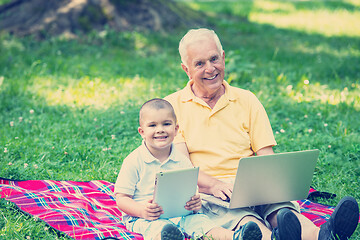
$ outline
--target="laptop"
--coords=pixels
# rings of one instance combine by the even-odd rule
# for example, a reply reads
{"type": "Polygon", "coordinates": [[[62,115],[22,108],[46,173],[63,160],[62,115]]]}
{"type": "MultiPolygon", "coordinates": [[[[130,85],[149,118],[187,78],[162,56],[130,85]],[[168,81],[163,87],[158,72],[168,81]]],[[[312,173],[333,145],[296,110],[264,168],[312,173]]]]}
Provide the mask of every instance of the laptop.
{"type": "Polygon", "coordinates": [[[283,153],[279,153],[271,155],[246,157],[240,159],[235,180],[232,194],[230,199],[226,201],[211,195],[201,194],[201,199],[230,209],[246,207],[267,204],[277,203],[303,199],[307,198],[316,164],[319,154],[319,149],[311,150],[283,153]]]}
{"type": "Polygon", "coordinates": [[[198,179],[199,167],[191,168],[172,170],[168,171],[160,172],[156,174],[154,193],[154,202],[163,208],[164,213],[159,218],[169,218],[183,216],[190,214],[193,211],[189,211],[184,208],[187,202],[196,194],[197,190],[197,183],[198,179]]]}

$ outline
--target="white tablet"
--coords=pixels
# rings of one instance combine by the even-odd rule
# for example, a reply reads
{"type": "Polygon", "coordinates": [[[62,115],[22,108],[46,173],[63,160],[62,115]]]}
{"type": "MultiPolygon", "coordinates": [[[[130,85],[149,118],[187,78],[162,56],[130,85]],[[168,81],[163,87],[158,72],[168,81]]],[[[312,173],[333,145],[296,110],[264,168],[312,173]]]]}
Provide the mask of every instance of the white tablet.
{"type": "Polygon", "coordinates": [[[199,169],[199,167],[194,168],[190,168],[173,170],[168,171],[160,172],[156,174],[154,193],[154,202],[161,206],[163,208],[164,214],[161,215],[160,218],[170,218],[188,215],[192,212],[185,209],[186,202],[187,202],[196,194],[199,169]]]}

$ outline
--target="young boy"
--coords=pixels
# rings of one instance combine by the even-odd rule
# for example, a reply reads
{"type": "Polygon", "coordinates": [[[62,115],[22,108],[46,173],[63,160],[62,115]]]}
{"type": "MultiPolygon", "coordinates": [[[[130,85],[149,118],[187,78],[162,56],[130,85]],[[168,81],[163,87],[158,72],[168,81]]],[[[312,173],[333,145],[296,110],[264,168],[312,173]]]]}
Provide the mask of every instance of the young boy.
{"type": "Polygon", "coordinates": [[[124,160],[115,185],[116,202],[118,207],[124,214],[124,219],[127,228],[131,231],[143,234],[145,240],[159,239],[166,240],[184,240],[184,233],[195,239],[205,235],[210,236],[214,239],[231,239],[254,240],[263,238],[261,232],[257,224],[253,222],[248,222],[235,232],[216,226],[206,215],[197,213],[201,208],[201,200],[199,195],[197,194],[188,201],[185,208],[195,213],[186,216],[168,219],[158,219],[163,212],[161,206],[154,203],[152,198],[154,189],[154,183],[156,172],[178,168],[188,168],[193,167],[189,159],[176,150],[173,146],[172,142],[178,130],[177,120],[173,109],[170,103],[165,100],[156,98],[148,101],[141,107],[139,115],[139,126],[138,131],[143,139],[143,143],[128,156],[124,160]]]}

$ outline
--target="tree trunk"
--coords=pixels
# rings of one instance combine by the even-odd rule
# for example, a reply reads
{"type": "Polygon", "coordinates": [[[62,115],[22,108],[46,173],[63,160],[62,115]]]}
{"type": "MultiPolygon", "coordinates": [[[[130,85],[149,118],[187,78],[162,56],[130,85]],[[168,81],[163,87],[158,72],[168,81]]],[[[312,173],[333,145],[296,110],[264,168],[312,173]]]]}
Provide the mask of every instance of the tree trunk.
{"type": "Polygon", "coordinates": [[[171,0],[14,0],[6,4],[0,6],[0,32],[7,32],[19,36],[23,36],[32,34],[42,38],[48,36],[54,36],[66,34],[73,35],[80,33],[103,30],[106,26],[117,31],[139,30],[165,31],[180,27],[195,27],[204,24],[204,15],[189,9],[182,5],[171,0]]]}

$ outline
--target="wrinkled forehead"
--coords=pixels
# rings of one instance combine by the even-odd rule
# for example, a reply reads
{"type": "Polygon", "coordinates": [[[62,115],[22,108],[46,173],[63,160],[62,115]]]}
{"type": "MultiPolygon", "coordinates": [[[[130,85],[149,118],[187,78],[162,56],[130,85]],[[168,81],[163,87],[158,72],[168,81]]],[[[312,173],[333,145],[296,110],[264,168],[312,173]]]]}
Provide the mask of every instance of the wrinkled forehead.
{"type": "Polygon", "coordinates": [[[213,57],[219,57],[222,55],[214,41],[209,41],[209,39],[203,40],[202,39],[192,43],[189,45],[187,49],[188,61],[193,62],[207,60],[212,58],[213,57]]]}

